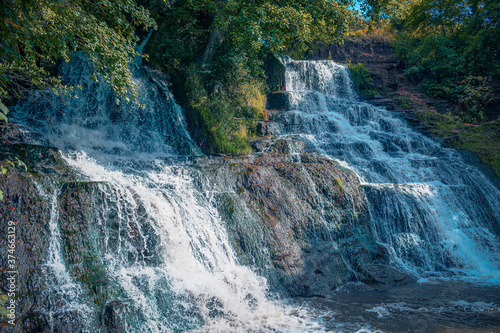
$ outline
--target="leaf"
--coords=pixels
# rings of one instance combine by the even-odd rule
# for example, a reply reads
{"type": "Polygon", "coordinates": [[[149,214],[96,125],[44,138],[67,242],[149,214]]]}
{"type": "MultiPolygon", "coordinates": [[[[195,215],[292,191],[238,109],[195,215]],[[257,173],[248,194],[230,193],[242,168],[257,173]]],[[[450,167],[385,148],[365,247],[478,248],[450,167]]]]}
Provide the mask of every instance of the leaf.
{"type": "Polygon", "coordinates": [[[0,201],[3,201],[4,199],[3,195],[3,191],[1,189],[0,192],[0,201]]]}
{"type": "Polygon", "coordinates": [[[7,115],[9,111],[7,107],[3,104],[1,100],[0,101],[0,111],[1,109],[0,115],[0,119],[5,120],[3,121],[8,122],[8,120],[7,115]]]}

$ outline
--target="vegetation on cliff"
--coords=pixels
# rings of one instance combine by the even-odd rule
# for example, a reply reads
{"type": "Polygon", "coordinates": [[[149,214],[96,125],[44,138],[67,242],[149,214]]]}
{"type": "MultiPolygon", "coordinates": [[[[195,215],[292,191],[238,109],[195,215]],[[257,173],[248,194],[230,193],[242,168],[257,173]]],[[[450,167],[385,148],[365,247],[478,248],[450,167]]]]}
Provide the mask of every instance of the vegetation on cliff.
{"type": "Polygon", "coordinates": [[[370,75],[364,63],[355,63],[357,64],[348,63],[348,65],[351,75],[355,90],[367,97],[371,97],[378,94],[378,92],[375,87],[372,83],[373,79],[370,75]]]}
{"type": "MultiPolygon", "coordinates": [[[[174,93],[185,109],[191,135],[206,153],[244,154],[252,151],[247,141],[255,134],[257,122],[266,118],[264,94],[281,89],[280,66],[275,57],[285,53],[304,54],[321,46],[340,42],[346,34],[351,39],[362,40],[366,37],[391,40],[396,52],[405,64],[405,73],[429,95],[447,99],[455,104],[449,119],[456,119],[457,124],[495,121],[488,110],[492,96],[491,81],[500,72],[499,47],[500,43],[499,4],[492,0],[414,0],[403,2],[388,0],[367,0],[362,2],[371,26],[360,29],[350,0],[286,1],[277,2],[264,0],[250,2],[242,0],[222,1],[199,0],[153,1],[131,0],[103,1],[93,4],[81,0],[61,1],[24,1],[0,0],[3,21],[0,26],[3,52],[0,59],[0,117],[6,119],[8,100],[33,87],[42,88],[50,87],[73,98],[78,94],[76,87],[64,87],[57,76],[57,64],[63,60],[68,61],[75,52],[84,51],[93,65],[95,74],[103,77],[116,93],[117,100],[136,100],[137,92],[127,65],[138,53],[134,47],[147,30],[156,29],[148,45],[149,64],[169,74],[173,82],[174,93]],[[354,26],[356,31],[348,31],[354,26]]],[[[356,87],[368,97],[379,93],[362,64],[350,64],[356,87]]],[[[404,97],[397,102],[409,110],[410,104],[404,97]]],[[[498,154],[493,151],[490,160],[498,160],[498,154]]]]}
{"type": "Polygon", "coordinates": [[[397,2],[386,0],[369,1],[372,6],[367,10],[373,17],[384,20],[391,25],[394,37],[393,46],[395,51],[405,64],[405,73],[421,84],[422,90],[432,97],[448,99],[456,105],[454,113],[467,122],[478,122],[487,120],[486,109],[491,99],[491,77],[500,75],[500,3],[492,0],[448,0],[444,1],[428,0],[397,2]]]}
{"type": "MultiPolygon", "coordinates": [[[[407,87],[398,90],[399,96],[394,97],[394,105],[402,110],[415,113],[417,119],[433,134],[443,138],[447,144],[454,148],[468,150],[477,154],[483,162],[492,166],[500,176],[500,138],[498,134],[499,114],[499,90],[494,86],[500,75],[500,5],[498,1],[486,0],[413,0],[402,2],[390,0],[367,0],[364,6],[368,27],[359,27],[348,35],[349,40],[361,43],[372,43],[381,42],[390,43],[394,52],[403,64],[406,77],[431,99],[442,99],[450,102],[447,107],[436,108],[422,100],[422,94],[407,87]]],[[[371,84],[369,75],[356,75],[353,71],[353,81],[361,78],[358,90],[364,93],[371,84]]],[[[388,87],[378,87],[381,92],[388,87]]],[[[360,73],[360,68],[354,68],[360,73]]]]}
{"type": "MultiPolygon", "coordinates": [[[[0,60],[0,100],[18,97],[25,89],[49,87],[72,98],[77,95],[75,87],[64,87],[57,76],[57,63],[63,60],[68,61],[75,52],[84,51],[93,65],[95,75],[101,75],[116,93],[117,100],[137,101],[137,92],[127,65],[135,56],[141,56],[134,47],[139,40],[140,30],[159,29],[154,34],[149,46],[152,65],[170,75],[175,85],[177,97],[186,108],[190,132],[205,152],[239,154],[251,151],[247,141],[255,129],[257,119],[264,119],[264,95],[267,89],[263,61],[270,54],[277,56],[292,48],[300,50],[317,45],[340,41],[347,31],[355,13],[349,8],[351,0],[291,1],[234,1],[188,0],[168,1],[162,0],[144,1],[124,0],[93,3],[78,0],[64,1],[23,1],[1,0],[3,21],[0,25],[3,53],[0,60]]],[[[8,110],[0,103],[4,120],[8,110]]]]}
{"type": "Polygon", "coordinates": [[[169,5],[157,0],[153,7],[153,14],[159,26],[159,32],[154,34],[149,46],[151,64],[170,75],[174,84],[174,92],[186,110],[188,125],[192,136],[206,153],[246,154],[252,151],[247,140],[255,134],[257,120],[266,119],[265,106],[265,94],[274,89],[281,89],[272,79],[277,66],[269,66],[275,56],[283,55],[289,49],[303,50],[317,45],[341,41],[355,15],[348,7],[348,2],[334,1],[317,1],[308,5],[303,1],[283,1],[279,4],[272,1],[199,1],[181,0],[169,5]]]}

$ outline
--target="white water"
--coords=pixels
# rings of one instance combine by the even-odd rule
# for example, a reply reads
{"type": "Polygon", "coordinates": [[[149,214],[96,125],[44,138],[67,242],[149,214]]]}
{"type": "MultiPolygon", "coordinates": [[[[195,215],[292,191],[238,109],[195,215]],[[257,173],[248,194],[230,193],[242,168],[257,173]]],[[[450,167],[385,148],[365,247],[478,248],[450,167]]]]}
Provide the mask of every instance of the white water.
{"type": "Polygon", "coordinates": [[[42,297],[45,303],[45,309],[49,318],[50,332],[58,331],[57,323],[62,321],[67,323],[75,318],[85,325],[89,324],[92,310],[87,304],[86,299],[79,284],[75,282],[68,272],[64,261],[61,255],[61,237],[59,223],[58,197],[59,193],[56,191],[50,195],[46,195],[40,187],[41,195],[50,200],[50,217],[49,224],[50,236],[47,262],[43,267],[41,277],[49,287],[42,292],[42,297]]]}
{"type": "MultiPolygon", "coordinates": [[[[107,274],[97,285],[97,297],[107,297],[101,314],[93,313],[90,321],[86,320],[87,312],[80,313],[79,324],[89,331],[110,330],[133,332],[180,332],[188,330],[203,332],[300,332],[320,330],[320,325],[309,319],[303,311],[286,306],[272,299],[266,280],[247,267],[240,265],[230,245],[223,221],[218,214],[214,192],[208,183],[198,187],[197,182],[205,182],[205,178],[185,160],[184,154],[199,155],[199,151],[187,134],[181,110],[175,102],[160,74],[143,67],[134,70],[141,103],[147,104],[146,111],[127,105],[115,105],[113,96],[104,84],[90,81],[88,66],[81,57],[62,67],[63,79],[67,84],[82,85],[79,99],[63,103],[60,98],[47,92],[34,92],[31,99],[17,106],[16,121],[32,126],[45,135],[63,151],[64,160],[81,175],[82,186],[96,189],[93,207],[93,215],[86,223],[93,223],[87,234],[73,237],[94,240],[102,254],[102,264],[107,274]]],[[[52,199],[51,236],[47,269],[55,277],[46,293],[53,295],[67,294],[67,289],[74,293],[71,302],[85,309],[97,310],[89,298],[79,297],[83,288],[89,295],[94,293],[83,284],[75,282],[66,270],[58,222],[58,195],[53,195],[52,199]]],[[[52,304],[49,313],[67,311],[67,304],[52,304]]]]}
{"type": "Polygon", "coordinates": [[[286,58],[283,62],[286,68],[286,93],[290,108],[285,112],[278,113],[273,120],[281,122],[285,125],[284,137],[298,135],[314,146],[317,151],[344,164],[357,172],[370,201],[372,231],[379,242],[387,246],[393,261],[418,276],[446,276],[452,273],[484,281],[500,281],[500,241],[493,230],[500,230],[500,191],[476,168],[466,164],[456,152],[445,148],[413,130],[395,114],[385,110],[360,101],[353,90],[347,68],[332,61],[296,61],[286,58]]]}
{"type": "Polygon", "coordinates": [[[109,275],[115,278],[125,291],[123,299],[132,299],[133,310],[142,314],[143,318],[130,326],[131,331],[144,332],[167,332],[196,327],[200,318],[204,324],[198,331],[243,332],[256,331],[301,332],[315,325],[290,314],[291,310],[268,299],[266,281],[246,267],[239,265],[229,243],[225,229],[216,209],[212,202],[210,193],[200,193],[193,183],[192,169],[188,166],[165,164],[157,159],[155,170],[127,173],[116,168],[112,169],[103,166],[82,152],[67,157],[68,163],[88,176],[93,181],[101,182],[100,187],[106,204],[99,207],[102,226],[105,234],[105,262],[109,275]],[[174,298],[170,309],[161,304],[169,297],[174,298]],[[175,312],[182,322],[172,321],[172,315],[168,311],[175,312]],[[115,220],[119,222],[118,231],[111,225],[115,220]],[[104,217],[115,215],[113,220],[104,217]]]}
{"type": "MultiPolygon", "coordinates": [[[[107,280],[98,289],[106,297],[103,311],[97,316],[92,301],[80,295],[85,286],[74,281],[66,270],[60,235],[57,195],[51,196],[52,212],[49,225],[51,234],[49,249],[47,295],[61,302],[49,302],[49,316],[71,313],[77,327],[91,331],[110,330],[133,332],[179,332],[189,330],[205,332],[288,332],[322,331],[321,322],[309,319],[309,314],[301,308],[287,307],[271,299],[266,280],[239,263],[229,243],[224,224],[219,215],[214,197],[218,188],[205,183],[205,177],[187,162],[183,155],[198,155],[199,151],[187,134],[181,110],[174,101],[161,75],[140,66],[135,71],[135,80],[141,93],[140,102],[148,105],[144,111],[127,105],[117,106],[106,86],[92,82],[88,76],[89,69],[82,59],[76,59],[61,69],[66,83],[83,86],[79,99],[63,104],[61,99],[46,92],[38,93],[17,107],[16,120],[39,130],[64,152],[65,160],[81,174],[85,186],[96,187],[90,236],[98,238],[107,280]],[[71,312],[74,304],[79,310],[71,312]]],[[[287,67],[287,93],[294,108],[277,116],[285,125],[288,134],[302,137],[319,151],[357,171],[364,182],[372,205],[373,231],[379,241],[390,249],[394,262],[420,275],[438,270],[442,273],[458,271],[478,279],[498,279],[498,241],[488,228],[499,219],[498,191],[479,172],[463,163],[458,156],[413,131],[389,112],[358,102],[346,69],[332,62],[296,62],[288,60],[287,67]]],[[[300,155],[292,149],[298,160],[300,155]]]]}

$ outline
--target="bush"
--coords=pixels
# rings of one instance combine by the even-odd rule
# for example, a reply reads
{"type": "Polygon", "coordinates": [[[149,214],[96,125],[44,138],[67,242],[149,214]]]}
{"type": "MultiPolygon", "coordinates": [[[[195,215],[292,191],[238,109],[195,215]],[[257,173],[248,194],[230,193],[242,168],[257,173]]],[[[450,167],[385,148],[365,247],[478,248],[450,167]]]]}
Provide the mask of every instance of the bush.
{"type": "Polygon", "coordinates": [[[373,84],[373,80],[369,74],[367,70],[365,65],[362,63],[353,64],[349,63],[346,65],[348,65],[355,90],[361,93],[367,97],[372,97],[378,94],[378,92],[373,84]]]}
{"type": "Polygon", "coordinates": [[[397,106],[401,107],[403,109],[407,110],[411,109],[412,105],[413,105],[410,96],[398,96],[394,98],[395,101],[397,106]]]}
{"type": "Polygon", "coordinates": [[[405,73],[421,85],[422,90],[431,96],[448,99],[456,105],[454,112],[465,121],[472,122],[480,122],[486,120],[483,112],[491,99],[489,83],[486,77],[500,75],[500,59],[498,55],[500,43],[500,25],[491,23],[496,21],[500,12],[500,2],[491,0],[465,1],[450,0],[446,5],[440,2],[425,0],[410,4],[404,14],[400,17],[398,26],[392,25],[397,29],[393,45],[395,52],[405,63],[405,73]]]}
{"type": "Polygon", "coordinates": [[[263,85],[257,81],[244,81],[226,87],[216,80],[214,88],[214,82],[203,77],[210,74],[193,64],[185,72],[185,80],[183,90],[188,127],[193,138],[205,153],[210,154],[222,153],[232,155],[249,154],[252,150],[247,141],[255,134],[257,121],[265,118],[265,95],[263,91],[263,85]]]}
{"type": "Polygon", "coordinates": [[[432,78],[424,79],[421,85],[422,90],[432,97],[443,98],[454,102],[457,106],[455,113],[458,116],[465,122],[480,122],[485,120],[484,112],[486,105],[490,102],[492,95],[486,77],[476,76],[466,76],[464,79],[457,82],[450,79],[437,80],[432,78]]]}

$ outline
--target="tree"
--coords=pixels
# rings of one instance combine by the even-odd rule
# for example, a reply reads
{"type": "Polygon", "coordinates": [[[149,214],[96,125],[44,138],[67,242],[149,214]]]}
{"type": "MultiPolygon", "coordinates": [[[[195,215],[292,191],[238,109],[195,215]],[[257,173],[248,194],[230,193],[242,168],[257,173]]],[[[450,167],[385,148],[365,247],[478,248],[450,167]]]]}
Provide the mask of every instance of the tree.
{"type": "Polygon", "coordinates": [[[423,89],[432,96],[446,98],[460,106],[460,113],[468,122],[484,120],[484,110],[490,99],[488,83],[489,77],[500,74],[500,3],[495,0],[420,0],[411,6],[403,18],[395,39],[394,46],[396,51],[406,64],[406,73],[412,75],[422,82],[423,89]]]}
{"type": "Polygon", "coordinates": [[[256,133],[257,121],[265,118],[265,78],[263,62],[271,53],[278,57],[292,50],[303,51],[308,48],[340,41],[356,15],[349,7],[352,0],[177,0],[169,5],[157,0],[151,0],[154,17],[160,27],[149,42],[150,63],[171,75],[175,96],[184,106],[189,130],[192,136],[206,153],[244,154],[251,151],[248,138],[256,133]]]}
{"type": "Polygon", "coordinates": [[[285,0],[278,1],[262,0],[249,1],[245,0],[230,0],[222,1],[198,0],[189,0],[190,6],[196,9],[212,12],[215,17],[212,29],[221,33],[223,37],[229,39],[235,45],[243,49],[248,54],[252,56],[262,51],[281,55],[289,48],[302,49],[323,43],[331,43],[340,41],[347,31],[355,16],[354,12],[348,7],[352,4],[352,0],[285,0]]]}
{"type": "Polygon", "coordinates": [[[74,52],[83,51],[93,65],[95,78],[99,73],[120,97],[136,99],[137,92],[127,65],[137,54],[134,47],[139,39],[136,33],[136,27],[146,29],[156,28],[156,24],[144,7],[138,6],[134,0],[102,0],[96,1],[74,0],[0,0],[0,12],[2,18],[0,24],[0,37],[3,52],[0,59],[0,100],[18,95],[26,87],[47,88],[65,88],[60,85],[60,80],[54,76],[53,66],[59,60],[69,61],[74,52]]]}

